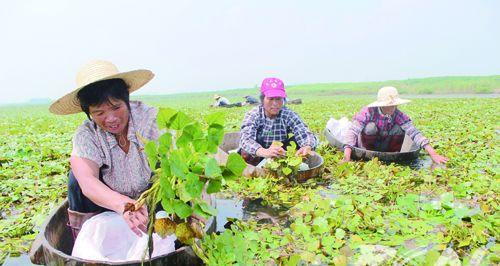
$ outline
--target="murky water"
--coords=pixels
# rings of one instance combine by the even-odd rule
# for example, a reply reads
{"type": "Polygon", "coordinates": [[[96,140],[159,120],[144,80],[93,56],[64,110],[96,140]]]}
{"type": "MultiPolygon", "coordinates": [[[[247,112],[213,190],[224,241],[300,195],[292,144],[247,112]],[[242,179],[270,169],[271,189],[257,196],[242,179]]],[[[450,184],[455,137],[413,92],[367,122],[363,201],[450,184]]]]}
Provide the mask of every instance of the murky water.
{"type": "Polygon", "coordinates": [[[413,160],[406,162],[398,162],[397,164],[404,166],[409,166],[410,168],[415,170],[424,169],[426,168],[429,169],[432,167],[433,163],[432,159],[428,156],[419,156],[419,157],[413,160]]]}
{"type": "MultiPolygon", "coordinates": [[[[254,220],[260,223],[278,224],[284,227],[288,227],[290,224],[289,217],[287,214],[288,209],[283,207],[274,207],[263,204],[263,199],[241,199],[234,197],[236,198],[216,198],[216,207],[218,211],[216,218],[216,230],[220,232],[225,230],[224,226],[227,222],[227,218],[233,218],[244,221],[250,220],[254,220]]],[[[326,187],[318,192],[322,197],[327,198],[334,199],[338,197],[338,193],[331,187],[326,187]]]]}
{"type": "Polygon", "coordinates": [[[216,207],[218,211],[216,219],[216,230],[221,232],[225,230],[224,226],[227,222],[227,218],[233,218],[244,221],[250,220],[254,220],[260,223],[268,223],[286,225],[288,221],[284,215],[288,209],[282,208],[275,208],[271,206],[264,205],[262,199],[258,199],[252,200],[248,199],[228,198],[216,198],[216,207]]]}
{"type": "Polygon", "coordinates": [[[26,254],[22,254],[18,257],[7,257],[5,261],[4,262],[3,266],[27,266],[34,265],[36,264],[32,264],[28,255],[26,254]]]}

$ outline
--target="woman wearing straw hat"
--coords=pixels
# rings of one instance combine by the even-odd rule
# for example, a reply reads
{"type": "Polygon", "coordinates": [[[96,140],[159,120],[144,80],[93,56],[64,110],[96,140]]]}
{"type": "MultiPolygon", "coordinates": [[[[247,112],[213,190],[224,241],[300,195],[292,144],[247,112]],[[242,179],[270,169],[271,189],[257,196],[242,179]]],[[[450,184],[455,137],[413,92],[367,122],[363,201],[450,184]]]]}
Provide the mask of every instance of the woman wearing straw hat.
{"type": "Polygon", "coordinates": [[[231,104],[229,100],[228,99],[217,94],[215,94],[213,98],[216,101],[210,106],[215,107],[224,107],[228,108],[235,107],[241,107],[243,103],[239,102],[231,104]]]}
{"type": "Polygon", "coordinates": [[[217,94],[215,94],[213,98],[215,102],[211,105],[214,107],[222,107],[230,105],[230,103],[228,99],[217,94]]]}
{"type": "Polygon", "coordinates": [[[305,156],[318,145],[316,138],[307,126],[295,112],[284,106],[286,95],[284,84],[279,78],[267,78],[263,80],[260,90],[261,94],[261,105],[255,107],[246,114],[241,128],[240,149],[241,154],[247,163],[257,165],[264,158],[271,158],[285,155],[285,151],[282,147],[271,145],[273,141],[283,142],[285,148],[292,140],[296,142],[299,148],[297,154],[305,156]],[[288,138],[289,133],[293,133],[293,139],[288,138]]]}
{"type": "Polygon", "coordinates": [[[50,106],[49,110],[54,114],[65,115],[78,113],[83,111],[89,119],[82,123],[78,128],[73,138],[73,147],[70,160],[71,170],[69,174],[68,190],[69,210],[68,208],[69,224],[75,237],[84,221],[99,212],[106,210],[112,210],[122,215],[127,224],[137,235],[141,235],[141,231],[146,232],[148,216],[145,206],[136,212],[124,212],[125,203],[134,203],[136,198],[148,187],[151,174],[147,158],[143,151],[143,145],[137,136],[139,135],[147,139],[157,140],[159,133],[156,123],[157,109],[147,106],[139,101],[129,101],[129,94],[140,88],[155,76],[150,70],[137,70],[126,72],[119,72],[112,63],[105,61],[92,61],[81,68],[77,75],[77,89],[59,99],[50,106]]]}
{"type": "Polygon", "coordinates": [[[353,118],[353,122],[346,135],[346,139],[344,147],[344,161],[350,161],[351,157],[352,147],[362,147],[368,150],[373,150],[385,152],[399,152],[406,134],[412,139],[414,143],[426,150],[436,164],[446,163],[449,159],[438,154],[431,146],[428,141],[418,129],[416,129],[409,117],[398,109],[396,106],[410,102],[410,100],[401,99],[396,88],[392,87],[383,87],[378,92],[378,100],[365,107],[353,118]]]}

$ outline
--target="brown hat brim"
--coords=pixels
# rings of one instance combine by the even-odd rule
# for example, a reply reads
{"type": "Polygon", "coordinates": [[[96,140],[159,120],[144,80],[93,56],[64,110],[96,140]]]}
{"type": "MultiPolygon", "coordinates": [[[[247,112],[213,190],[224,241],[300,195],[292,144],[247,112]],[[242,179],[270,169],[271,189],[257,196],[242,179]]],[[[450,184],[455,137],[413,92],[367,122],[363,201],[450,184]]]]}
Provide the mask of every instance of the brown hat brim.
{"type": "MultiPolygon", "coordinates": [[[[151,80],[155,75],[149,70],[140,69],[142,70],[137,70],[115,74],[95,81],[93,83],[104,80],[119,78],[123,80],[129,87],[129,94],[137,90],[143,86],[151,80]]],[[[80,104],[77,98],[77,94],[84,86],[83,86],[76,89],[55,101],[49,108],[49,111],[55,114],[60,115],[66,115],[78,113],[82,111],[80,104]]],[[[85,85],[87,86],[90,84],[85,85]]]]}

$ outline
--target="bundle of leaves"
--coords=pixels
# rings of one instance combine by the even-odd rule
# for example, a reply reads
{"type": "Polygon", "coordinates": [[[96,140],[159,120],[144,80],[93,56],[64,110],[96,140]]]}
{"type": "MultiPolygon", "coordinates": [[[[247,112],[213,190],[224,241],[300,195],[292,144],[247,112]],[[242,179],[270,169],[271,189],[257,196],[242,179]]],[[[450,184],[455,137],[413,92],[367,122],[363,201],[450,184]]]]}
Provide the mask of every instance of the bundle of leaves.
{"type": "MultiPolygon", "coordinates": [[[[291,179],[298,173],[299,169],[303,163],[303,157],[296,155],[297,149],[297,144],[292,141],[288,147],[286,151],[285,156],[273,158],[268,160],[264,166],[264,168],[271,170],[279,176],[282,175],[291,179]]],[[[276,141],[274,141],[271,146],[278,146],[282,147],[283,143],[276,141]]]]}
{"type": "Polygon", "coordinates": [[[182,243],[194,245],[194,238],[200,238],[204,235],[203,224],[197,219],[189,219],[193,214],[206,219],[216,215],[217,211],[203,199],[203,194],[211,194],[220,191],[222,186],[229,180],[234,180],[241,176],[246,164],[239,154],[234,153],[229,155],[226,165],[219,165],[213,156],[222,140],[224,133],[224,113],[214,113],[205,117],[205,126],[182,112],[167,108],[160,108],[157,119],[158,128],[166,132],[159,137],[157,142],[149,141],[145,144],[145,149],[151,169],[155,169],[152,179],[153,185],[140,196],[135,205],[126,206],[126,210],[136,211],[145,203],[149,210],[155,210],[160,203],[167,215],[155,217],[154,212],[150,212],[149,234],[152,235],[153,227],[160,236],[165,237],[174,233],[182,243]],[[203,192],[206,186],[206,193],[203,192]]]}

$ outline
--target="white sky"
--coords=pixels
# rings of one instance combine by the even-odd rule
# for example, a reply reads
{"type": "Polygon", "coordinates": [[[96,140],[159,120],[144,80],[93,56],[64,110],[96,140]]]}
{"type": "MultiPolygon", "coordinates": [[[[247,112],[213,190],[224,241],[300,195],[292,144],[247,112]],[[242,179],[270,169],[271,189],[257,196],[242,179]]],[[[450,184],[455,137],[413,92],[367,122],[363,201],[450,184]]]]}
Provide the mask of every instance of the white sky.
{"type": "Polygon", "coordinates": [[[500,1],[492,0],[463,1],[459,0],[313,1],[298,0],[196,1],[79,0],[3,1],[0,5],[0,103],[20,102],[35,98],[57,98],[74,89],[76,73],[83,64],[93,59],[104,59],[114,62],[122,72],[140,68],[151,69],[157,76],[138,94],[151,94],[252,87],[268,76],[278,76],[288,84],[351,81],[367,81],[450,75],[500,75],[500,1]]]}

